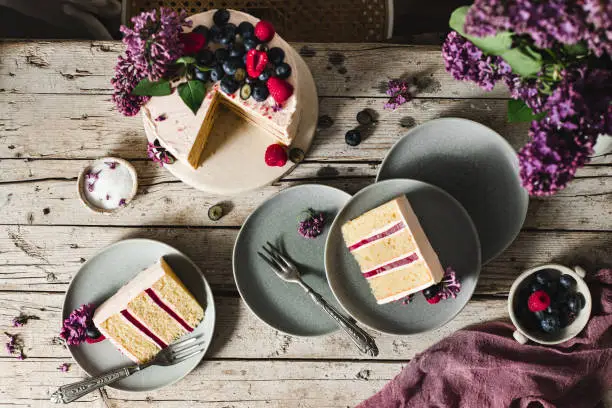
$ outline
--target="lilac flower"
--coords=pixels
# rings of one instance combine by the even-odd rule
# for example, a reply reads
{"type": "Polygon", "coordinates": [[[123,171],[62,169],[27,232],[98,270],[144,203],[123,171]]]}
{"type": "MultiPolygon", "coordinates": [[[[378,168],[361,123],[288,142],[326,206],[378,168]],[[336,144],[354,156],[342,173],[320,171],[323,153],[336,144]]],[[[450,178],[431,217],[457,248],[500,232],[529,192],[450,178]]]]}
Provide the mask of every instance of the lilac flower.
{"type": "Polygon", "coordinates": [[[127,46],[127,51],[135,70],[154,81],[162,78],[168,69],[168,65],[177,59],[182,55],[183,45],[179,38],[184,26],[190,26],[192,22],[186,22],[186,15],[185,11],[177,12],[169,8],[162,7],[158,10],[153,10],[139,14],[131,19],[133,27],[121,26],[120,31],[124,34],[123,41],[127,46]]]}
{"type": "Polygon", "coordinates": [[[105,162],[106,165],[112,170],[116,169],[116,168],[119,164],[118,162],[114,161],[110,162],[105,162]]]}
{"type": "Polygon", "coordinates": [[[95,184],[99,178],[99,174],[101,173],[101,169],[97,172],[88,171],[85,175],[85,179],[87,184],[87,187],[89,192],[93,192],[94,190],[95,184]]]}
{"type": "Polygon", "coordinates": [[[163,113],[159,115],[154,119],[157,122],[161,122],[166,120],[167,119],[167,115],[164,113],[163,113]]]}
{"type": "Polygon", "coordinates": [[[164,148],[159,145],[159,143],[156,139],[154,143],[148,143],[147,150],[147,154],[150,159],[155,163],[159,163],[161,168],[164,164],[174,164],[175,160],[174,156],[164,148]]]}
{"type": "Polygon", "coordinates": [[[30,320],[39,320],[41,319],[37,316],[33,315],[27,315],[23,313],[20,313],[20,315],[16,317],[12,320],[13,327],[20,327],[25,325],[30,320]]]}
{"type": "Polygon", "coordinates": [[[513,99],[519,99],[525,102],[525,103],[534,113],[538,113],[542,112],[547,95],[542,92],[539,88],[540,79],[538,78],[521,79],[519,75],[509,74],[504,76],[504,80],[508,88],[513,99]]]}
{"type": "Polygon", "coordinates": [[[590,24],[591,29],[589,34],[586,39],[588,45],[595,55],[599,57],[606,53],[612,57],[612,3],[608,0],[583,0],[582,7],[587,15],[586,22],[590,24]]]}
{"type": "Polygon", "coordinates": [[[13,335],[8,333],[9,332],[4,332],[7,337],[8,337],[8,341],[5,345],[6,350],[9,355],[14,355],[19,360],[25,360],[25,355],[23,352],[24,345],[18,334],[13,335]]]}
{"type": "Polygon", "coordinates": [[[127,203],[125,198],[121,198],[119,201],[118,205],[122,207],[126,206],[127,204],[127,203]]]}
{"type": "Polygon", "coordinates": [[[316,213],[311,209],[304,212],[307,213],[307,217],[298,223],[298,232],[302,237],[310,239],[314,239],[321,234],[325,224],[325,218],[323,212],[316,213]]]}
{"type": "Polygon", "coordinates": [[[405,80],[397,79],[393,79],[388,82],[388,88],[386,94],[391,98],[384,104],[384,108],[394,110],[398,108],[401,105],[413,99],[414,94],[417,90],[417,86],[413,83],[405,80]]]}
{"type": "Polygon", "coordinates": [[[151,98],[147,96],[138,96],[131,93],[136,86],[146,75],[144,72],[139,70],[134,64],[131,52],[128,50],[125,57],[119,55],[117,64],[115,68],[115,75],[111,80],[114,90],[112,99],[120,113],[126,116],[135,116],[139,111],[141,106],[151,98]]]}
{"type": "Polygon", "coordinates": [[[440,288],[440,298],[444,300],[448,299],[449,297],[456,298],[457,294],[459,293],[461,288],[461,284],[459,280],[456,275],[456,273],[451,267],[447,267],[443,278],[439,284],[440,288]]]}
{"type": "Polygon", "coordinates": [[[86,304],[74,310],[64,321],[60,333],[60,337],[65,340],[68,345],[78,345],[84,342],[87,337],[86,331],[88,326],[92,325],[92,319],[95,308],[93,304],[86,304]]]}
{"type": "Polygon", "coordinates": [[[448,35],[442,47],[442,56],[444,60],[446,70],[457,80],[473,81],[483,89],[489,91],[493,89],[497,81],[503,78],[511,72],[510,66],[499,57],[486,55],[478,48],[474,44],[462,37],[456,31],[451,31],[448,35]]]}
{"type": "Polygon", "coordinates": [[[63,363],[57,368],[62,372],[68,372],[70,368],[71,364],[69,363],[63,363]]]}

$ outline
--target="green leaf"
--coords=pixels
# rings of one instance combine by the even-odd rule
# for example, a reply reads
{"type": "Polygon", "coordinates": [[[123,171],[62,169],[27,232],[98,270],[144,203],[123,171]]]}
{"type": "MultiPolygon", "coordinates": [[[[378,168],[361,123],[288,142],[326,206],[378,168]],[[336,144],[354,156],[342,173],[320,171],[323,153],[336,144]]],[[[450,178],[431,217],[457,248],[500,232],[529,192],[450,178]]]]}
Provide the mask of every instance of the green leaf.
{"type": "Polygon", "coordinates": [[[182,56],[176,60],[176,63],[187,65],[194,64],[196,61],[197,60],[193,57],[189,56],[182,56]]]}
{"type": "Polygon", "coordinates": [[[512,33],[508,32],[500,32],[495,35],[483,37],[479,37],[468,35],[464,32],[464,26],[467,13],[470,7],[468,6],[464,6],[456,9],[451,15],[449,22],[449,26],[456,31],[462,36],[470,41],[485,53],[493,55],[500,55],[509,50],[512,45],[512,33]]]}
{"type": "Polygon", "coordinates": [[[140,81],[132,91],[132,94],[140,96],[161,96],[170,95],[172,91],[169,81],[164,79],[157,81],[153,82],[146,78],[145,78],[140,81]]]}
{"type": "Polygon", "coordinates": [[[521,76],[522,77],[529,77],[534,75],[540,71],[542,67],[542,60],[539,54],[532,52],[528,53],[517,48],[513,48],[500,55],[512,68],[512,72],[521,76]]]}
{"type": "Polygon", "coordinates": [[[212,71],[213,68],[211,67],[207,67],[201,66],[196,64],[195,66],[199,71],[204,72],[208,71],[212,71]]]}
{"type": "Polygon", "coordinates": [[[533,113],[532,109],[527,106],[524,101],[512,99],[508,101],[507,112],[507,116],[508,122],[512,123],[521,122],[530,122],[533,120],[538,120],[544,117],[547,114],[544,112],[537,114],[537,115],[533,113]]]}
{"type": "Polygon", "coordinates": [[[563,45],[563,49],[566,54],[570,56],[579,56],[586,55],[588,52],[588,48],[585,42],[579,42],[575,44],[567,44],[563,45]]]}
{"type": "Polygon", "coordinates": [[[186,105],[191,109],[194,114],[196,114],[205,96],[205,87],[204,83],[198,80],[189,80],[189,81],[182,83],[178,86],[178,91],[179,95],[186,105]]]}

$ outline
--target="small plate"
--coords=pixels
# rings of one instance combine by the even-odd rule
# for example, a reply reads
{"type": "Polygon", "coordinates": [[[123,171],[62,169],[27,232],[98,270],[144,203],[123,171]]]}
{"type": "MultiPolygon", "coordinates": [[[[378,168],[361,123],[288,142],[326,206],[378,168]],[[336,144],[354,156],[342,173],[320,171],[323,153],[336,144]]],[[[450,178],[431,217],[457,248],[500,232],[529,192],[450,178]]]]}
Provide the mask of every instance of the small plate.
{"type": "Polygon", "coordinates": [[[284,281],[256,254],[267,241],[277,243],[298,266],[305,282],[318,292],[331,304],[339,308],[326,280],[323,259],[325,242],[329,227],[336,214],[350,198],[349,194],[331,187],[320,185],[300,185],[282,191],[261,204],[246,220],[236,240],[233,255],[234,278],[241,296],[252,312],[264,322],[282,332],[297,336],[316,336],[330,333],[338,329],[337,325],[297,284],[284,281]],[[325,214],[326,225],[321,235],[313,239],[306,239],[299,235],[297,230],[300,214],[309,208],[325,214]]]}
{"type": "Polygon", "coordinates": [[[416,179],[440,187],[458,200],[471,216],[480,237],[483,263],[487,263],[506,249],[513,241],[520,231],[526,216],[528,203],[528,194],[521,184],[516,153],[507,141],[497,133],[484,125],[466,119],[454,118],[444,118],[430,121],[411,130],[394,145],[383,161],[377,177],[377,181],[400,178],[416,179]]]}
{"type": "Polygon", "coordinates": [[[340,304],[359,322],[381,332],[394,335],[404,335],[421,333],[442,326],[454,318],[463,308],[472,296],[479,276],[481,264],[481,252],[479,240],[474,224],[465,210],[452,196],[437,187],[420,181],[405,179],[397,179],[376,183],[359,191],[338,214],[330,229],[325,248],[325,264],[328,281],[333,292],[340,304]],[[415,295],[411,303],[405,304],[401,301],[378,305],[356,261],[346,248],[341,231],[341,226],[348,221],[403,194],[407,196],[432,246],[436,252],[444,269],[450,265],[456,272],[462,286],[457,298],[444,300],[434,305],[430,305],[421,294],[415,295]]]}
{"type": "MultiPolygon", "coordinates": [[[[71,311],[86,303],[101,304],[138,273],[158,261],[161,256],[165,258],[182,281],[205,309],[205,318],[193,332],[192,335],[202,334],[209,347],[212,338],[215,322],[215,307],[211,290],[201,271],[189,258],[170,246],[157,241],[146,239],[129,239],[110,245],[85,263],[73,279],[67,291],[62,312],[63,319],[67,318],[71,311]]],[[[150,391],[173,383],[181,379],[194,369],[206,352],[175,365],[166,367],[153,366],[115,383],[109,387],[129,391],[150,391]]],[[[124,356],[108,340],[93,344],[85,344],[67,347],[78,365],[91,376],[97,375],[109,370],[134,364],[131,360],[124,356]]]]}

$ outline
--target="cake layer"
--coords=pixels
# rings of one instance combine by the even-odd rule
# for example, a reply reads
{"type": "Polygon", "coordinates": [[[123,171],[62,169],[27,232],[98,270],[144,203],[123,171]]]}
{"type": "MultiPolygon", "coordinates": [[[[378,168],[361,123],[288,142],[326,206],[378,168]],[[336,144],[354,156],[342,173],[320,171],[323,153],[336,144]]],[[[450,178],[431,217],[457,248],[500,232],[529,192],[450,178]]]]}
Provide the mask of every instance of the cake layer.
{"type": "Polygon", "coordinates": [[[397,203],[393,200],[365,213],[359,217],[346,223],[342,227],[342,232],[348,247],[352,247],[360,242],[384,233],[397,224],[404,221],[401,217],[401,213],[399,212],[397,203]]]}
{"type": "Polygon", "coordinates": [[[151,289],[147,289],[129,302],[127,309],[131,314],[141,321],[145,322],[149,330],[167,344],[171,343],[175,339],[188,332],[180,323],[163,309],[158,306],[154,299],[146,292],[151,289]]]}
{"type": "Polygon", "coordinates": [[[393,234],[384,237],[361,246],[351,251],[363,271],[371,270],[380,265],[385,263],[390,258],[392,259],[400,257],[404,254],[415,251],[416,246],[408,229],[401,223],[402,228],[393,234]]]}
{"type": "Polygon", "coordinates": [[[135,327],[119,313],[111,316],[102,322],[95,324],[101,333],[129,358],[136,363],[147,361],[155,356],[159,352],[160,347],[143,333],[135,327]]]}
{"type": "Polygon", "coordinates": [[[417,261],[394,270],[392,273],[384,274],[368,279],[369,284],[378,304],[384,304],[399,299],[408,295],[424,289],[432,285],[432,281],[427,267],[423,261],[417,261]]]}

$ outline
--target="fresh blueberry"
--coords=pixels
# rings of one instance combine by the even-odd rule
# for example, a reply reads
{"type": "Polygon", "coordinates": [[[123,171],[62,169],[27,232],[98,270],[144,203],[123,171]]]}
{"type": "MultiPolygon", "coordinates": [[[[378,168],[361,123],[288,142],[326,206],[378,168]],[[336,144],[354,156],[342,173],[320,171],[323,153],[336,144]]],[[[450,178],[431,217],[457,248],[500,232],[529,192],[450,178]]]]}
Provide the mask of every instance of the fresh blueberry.
{"type": "Polygon", "coordinates": [[[217,62],[218,63],[222,63],[228,59],[229,57],[229,51],[223,48],[220,48],[215,51],[215,58],[217,62]]]}
{"type": "Polygon", "coordinates": [[[256,48],[258,44],[257,40],[253,37],[254,38],[245,38],[243,42],[244,46],[247,51],[252,49],[256,48]]]}
{"type": "Polygon", "coordinates": [[[584,306],[584,298],[582,294],[578,293],[572,293],[568,298],[567,303],[567,307],[570,312],[574,313],[578,313],[584,306]]]}
{"type": "Polygon", "coordinates": [[[359,124],[362,125],[368,125],[372,123],[373,119],[372,115],[369,110],[365,109],[357,113],[356,119],[359,124]]]}
{"type": "Polygon", "coordinates": [[[224,92],[228,94],[232,94],[236,92],[240,86],[238,82],[233,79],[232,77],[226,76],[221,81],[221,88],[224,92]]]}
{"type": "Polygon", "coordinates": [[[357,129],[352,129],[354,130],[349,130],[345,135],[345,142],[350,146],[356,146],[360,144],[361,142],[361,135],[359,130],[357,129]]]}
{"type": "Polygon", "coordinates": [[[540,321],[540,325],[543,331],[547,333],[555,333],[559,331],[561,327],[561,323],[559,317],[554,315],[549,315],[545,317],[540,321]]]}
{"type": "Polygon", "coordinates": [[[210,41],[211,41],[215,43],[219,43],[221,38],[221,29],[218,25],[214,25],[209,29],[209,33],[210,41]]]}
{"type": "Polygon", "coordinates": [[[230,51],[230,56],[233,57],[242,57],[245,53],[245,49],[244,44],[240,43],[234,43],[231,50],[230,51]]]}
{"type": "Polygon", "coordinates": [[[288,64],[284,63],[280,63],[282,64],[276,66],[275,71],[276,76],[282,79],[284,79],[288,78],[291,74],[291,68],[288,64]]]}
{"type": "Polygon", "coordinates": [[[213,20],[216,25],[221,26],[225,25],[229,20],[230,18],[230,12],[226,9],[219,9],[214,13],[213,18],[213,20]]]}
{"type": "Polygon", "coordinates": [[[278,65],[282,63],[284,59],[285,55],[284,51],[281,48],[277,47],[273,47],[267,53],[269,61],[273,63],[274,65],[278,65]]]}
{"type": "Polygon", "coordinates": [[[437,295],[440,291],[440,287],[438,285],[434,285],[427,288],[422,291],[423,294],[426,299],[429,299],[437,295]]]}
{"type": "Polygon", "coordinates": [[[262,81],[267,81],[271,76],[271,70],[266,69],[259,75],[258,79],[262,81]]]}
{"type": "Polygon", "coordinates": [[[551,275],[548,270],[539,270],[535,275],[535,277],[536,281],[542,285],[547,285],[548,283],[551,279],[551,275]]]}
{"type": "Polygon", "coordinates": [[[252,95],[255,100],[259,102],[263,102],[267,99],[269,95],[269,91],[265,83],[256,83],[252,88],[252,95]]]}
{"type": "Polygon", "coordinates": [[[560,290],[562,288],[561,287],[558,280],[552,279],[550,280],[549,280],[546,286],[545,290],[549,295],[551,298],[555,298],[560,290]]]}
{"type": "Polygon", "coordinates": [[[215,58],[214,54],[211,50],[206,48],[202,50],[196,55],[196,59],[199,65],[206,66],[210,66],[213,62],[215,58]]]}
{"type": "Polygon", "coordinates": [[[208,81],[210,77],[210,71],[202,71],[197,68],[194,69],[194,74],[195,78],[201,81],[208,81]]]}
{"type": "Polygon", "coordinates": [[[95,339],[99,338],[101,335],[100,331],[92,324],[86,328],[86,335],[88,338],[95,339]]]}
{"type": "Polygon", "coordinates": [[[576,284],[576,280],[571,276],[567,274],[563,274],[559,279],[559,282],[561,286],[567,289],[572,289],[576,284]]]}
{"type": "Polygon", "coordinates": [[[240,23],[238,27],[238,32],[242,37],[244,39],[250,38],[254,37],[254,26],[250,23],[245,21],[241,23],[240,23]]]}
{"type": "Polygon", "coordinates": [[[223,68],[224,72],[228,75],[234,75],[239,67],[239,66],[234,58],[230,58],[223,62],[223,68]]]}
{"type": "Polygon", "coordinates": [[[220,43],[223,45],[227,45],[233,43],[235,39],[235,26],[232,24],[228,24],[224,26],[223,26],[221,30],[220,43]]]}
{"type": "Polygon", "coordinates": [[[267,53],[269,49],[267,44],[263,43],[257,46],[258,51],[259,50],[267,53]]]}
{"type": "Polygon", "coordinates": [[[224,77],[225,73],[222,67],[223,66],[217,65],[210,72],[210,77],[211,81],[215,82],[220,80],[224,77]]]}
{"type": "Polygon", "coordinates": [[[203,35],[207,40],[208,38],[209,31],[208,27],[207,27],[203,25],[199,25],[194,28],[193,28],[192,32],[197,33],[203,35]]]}

